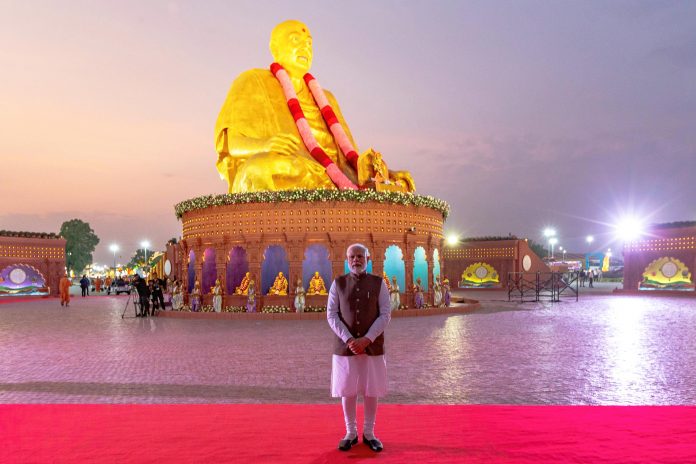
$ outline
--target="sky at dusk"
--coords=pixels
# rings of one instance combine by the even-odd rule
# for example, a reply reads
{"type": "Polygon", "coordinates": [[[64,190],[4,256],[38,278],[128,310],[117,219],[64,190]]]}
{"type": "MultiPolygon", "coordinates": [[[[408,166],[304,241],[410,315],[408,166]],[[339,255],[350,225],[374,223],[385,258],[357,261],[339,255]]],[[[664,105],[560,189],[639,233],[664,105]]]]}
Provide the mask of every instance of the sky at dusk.
{"type": "Polygon", "coordinates": [[[0,1],[0,229],[57,232],[64,220],[79,218],[90,223],[101,240],[94,254],[96,263],[112,263],[109,243],[121,245],[118,262],[126,262],[144,238],[161,250],[168,239],[182,235],[172,206],[182,200],[227,190],[216,172],[213,132],[217,115],[234,78],[249,68],[266,68],[272,60],[268,47],[271,28],[284,19],[300,19],[310,27],[314,41],[313,75],[336,96],[361,152],[372,147],[382,152],[391,169],[412,170],[419,193],[445,199],[453,208],[444,230],[467,236],[514,234],[539,240],[544,226],[555,226],[561,244],[572,251],[585,251],[584,236],[594,234],[600,247],[610,243],[609,227],[620,215],[633,212],[654,223],[696,219],[696,1],[360,1],[340,2],[190,1],[0,1]]]}

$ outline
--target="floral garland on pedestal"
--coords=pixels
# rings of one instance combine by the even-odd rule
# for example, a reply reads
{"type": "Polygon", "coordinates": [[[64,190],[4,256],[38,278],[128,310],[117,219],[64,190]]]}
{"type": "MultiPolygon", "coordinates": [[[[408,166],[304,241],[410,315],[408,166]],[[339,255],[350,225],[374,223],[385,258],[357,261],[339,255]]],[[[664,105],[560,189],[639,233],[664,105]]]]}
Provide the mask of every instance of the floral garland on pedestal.
{"type": "Polygon", "coordinates": [[[261,312],[266,313],[286,313],[290,312],[290,308],[287,306],[271,305],[269,306],[265,306],[263,307],[261,312]]]}
{"type": "Polygon", "coordinates": [[[222,307],[222,312],[231,313],[245,313],[247,309],[246,306],[227,306],[223,308],[222,307]]]}
{"type": "Polygon", "coordinates": [[[326,312],[327,310],[326,306],[309,306],[305,308],[304,312],[318,312],[316,313],[322,312],[326,312]]]}
{"type": "Polygon", "coordinates": [[[233,193],[203,196],[183,201],[175,205],[175,214],[180,220],[184,214],[191,211],[210,207],[237,204],[260,203],[324,202],[340,201],[345,202],[367,202],[374,201],[380,203],[390,203],[426,207],[441,212],[445,220],[449,214],[450,206],[445,201],[429,196],[416,195],[411,193],[393,192],[378,192],[374,190],[305,189],[294,189],[294,190],[233,193]]]}

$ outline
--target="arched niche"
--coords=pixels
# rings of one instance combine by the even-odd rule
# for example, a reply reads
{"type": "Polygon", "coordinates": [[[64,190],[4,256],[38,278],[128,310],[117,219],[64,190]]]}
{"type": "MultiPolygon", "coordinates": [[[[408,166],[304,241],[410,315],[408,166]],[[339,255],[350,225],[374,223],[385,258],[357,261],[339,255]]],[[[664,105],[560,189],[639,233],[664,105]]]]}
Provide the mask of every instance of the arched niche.
{"type": "MultiPolygon", "coordinates": [[[[266,295],[273,284],[279,272],[283,272],[287,280],[289,273],[289,264],[285,249],[280,245],[272,245],[265,249],[261,273],[261,286],[262,294],[266,295]]],[[[290,283],[288,280],[288,291],[291,287],[290,283]]]]}
{"type": "Polygon", "coordinates": [[[203,294],[210,293],[212,287],[214,287],[217,278],[216,261],[216,252],[214,248],[206,248],[203,254],[201,290],[203,294]]]}
{"type": "MultiPolygon", "coordinates": [[[[307,291],[309,283],[315,272],[319,272],[328,291],[332,281],[332,272],[331,263],[329,257],[329,251],[324,245],[318,244],[314,244],[309,246],[305,249],[304,258],[302,265],[302,275],[304,287],[307,291]]],[[[289,287],[294,288],[297,282],[291,282],[289,287]]]]}
{"type": "Polygon", "coordinates": [[[428,267],[426,253],[425,249],[421,246],[418,246],[414,252],[413,284],[415,284],[418,278],[422,279],[421,280],[421,285],[423,289],[427,291],[428,281],[428,267]]]}
{"type": "Polygon", "coordinates": [[[391,284],[392,277],[397,276],[397,283],[401,292],[406,292],[405,271],[405,263],[403,259],[403,252],[398,245],[392,245],[387,248],[385,252],[384,271],[387,275],[391,284]]]}
{"type": "Polygon", "coordinates": [[[226,270],[226,294],[234,294],[235,290],[241,283],[244,277],[249,270],[248,260],[246,250],[241,246],[236,246],[231,249],[228,255],[228,260],[226,270]]]}

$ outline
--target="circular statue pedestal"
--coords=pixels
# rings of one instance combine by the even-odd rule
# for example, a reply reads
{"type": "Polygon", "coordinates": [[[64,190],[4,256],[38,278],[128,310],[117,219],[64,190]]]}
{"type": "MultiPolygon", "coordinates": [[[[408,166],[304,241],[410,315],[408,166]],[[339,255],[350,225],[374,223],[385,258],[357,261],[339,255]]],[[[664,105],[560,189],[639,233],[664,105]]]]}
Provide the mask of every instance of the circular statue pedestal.
{"type": "MultiPolygon", "coordinates": [[[[382,275],[386,249],[395,244],[403,253],[406,282],[412,282],[414,252],[417,247],[424,247],[431,271],[433,251],[443,249],[443,225],[449,209],[445,202],[431,197],[392,192],[321,190],[295,190],[281,192],[265,192],[208,196],[185,201],[176,205],[176,212],[183,225],[182,241],[168,246],[166,258],[170,262],[171,276],[184,282],[184,288],[188,290],[190,276],[200,281],[205,267],[210,272],[214,255],[216,276],[224,283],[230,266],[240,265],[230,260],[232,250],[239,247],[243,250],[250,275],[256,282],[256,310],[261,312],[264,307],[285,308],[294,311],[293,304],[295,281],[302,276],[306,250],[312,245],[322,245],[326,250],[331,269],[331,280],[324,278],[327,290],[333,279],[343,273],[346,250],[350,244],[358,242],[369,248],[373,274],[382,275]],[[269,247],[283,247],[287,263],[288,296],[264,295],[272,282],[262,280],[262,269],[269,247]]],[[[234,288],[224,288],[223,307],[241,304],[241,297],[232,295],[234,288]]],[[[204,295],[203,305],[211,305],[212,295],[204,295]]],[[[432,286],[432,272],[428,272],[428,287],[432,286]]],[[[312,296],[311,306],[322,303],[312,296]]],[[[411,287],[402,290],[409,298],[411,287]]],[[[205,287],[211,282],[203,282],[203,293],[208,293],[205,287]]],[[[326,304],[326,295],[319,299],[326,304]]]]}

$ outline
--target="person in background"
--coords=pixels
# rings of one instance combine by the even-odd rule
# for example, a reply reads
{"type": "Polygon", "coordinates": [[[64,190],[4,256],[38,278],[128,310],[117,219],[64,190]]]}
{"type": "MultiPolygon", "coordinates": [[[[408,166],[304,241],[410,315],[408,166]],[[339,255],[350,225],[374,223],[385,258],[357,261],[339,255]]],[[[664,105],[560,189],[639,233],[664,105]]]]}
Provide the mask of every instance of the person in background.
{"type": "Polygon", "coordinates": [[[69,291],[72,284],[69,278],[66,272],[59,282],[59,290],[60,294],[61,306],[65,306],[65,307],[69,306],[70,299],[70,295],[69,291]]]}
{"type": "Polygon", "coordinates": [[[136,313],[136,317],[144,317],[149,316],[150,312],[149,310],[150,306],[149,300],[150,296],[150,292],[147,283],[137,274],[136,274],[132,283],[133,286],[137,292],[139,299],[140,313],[136,313]]]}
{"type": "Polygon", "coordinates": [[[156,271],[151,274],[150,281],[151,291],[153,303],[153,316],[156,309],[162,308],[164,311],[164,299],[163,292],[166,286],[166,282],[162,279],[158,278],[156,271]]]}
{"type": "Polygon", "coordinates": [[[196,281],[193,289],[191,295],[191,307],[192,311],[196,312],[200,310],[202,293],[201,294],[201,289],[200,282],[196,281]]]}
{"type": "Polygon", "coordinates": [[[89,296],[89,289],[90,281],[87,277],[86,275],[83,275],[80,281],[81,293],[82,291],[82,297],[89,296]]]}

